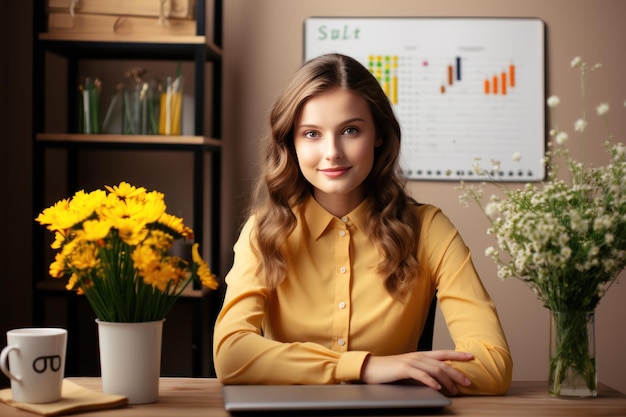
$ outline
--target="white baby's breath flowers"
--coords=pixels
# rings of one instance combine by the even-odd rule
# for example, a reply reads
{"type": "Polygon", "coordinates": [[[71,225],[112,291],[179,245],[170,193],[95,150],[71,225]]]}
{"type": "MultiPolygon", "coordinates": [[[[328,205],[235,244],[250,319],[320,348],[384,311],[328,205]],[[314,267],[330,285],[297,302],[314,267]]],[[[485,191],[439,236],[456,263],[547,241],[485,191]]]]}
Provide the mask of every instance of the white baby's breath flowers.
{"type": "Polygon", "coordinates": [[[598,115],[601,116],[602,116],[608,113],[609,109],[609,104],[607,103],[601,103],[601,104],[597,106],[596,110],[598,115]]]}
{"type": "Polygon", "coordinates": [[[570,247],[565,246],[561,248],[561,254],[565,259],[569,259],[572,253],[572,251],[570,247]]]}
{"type": "Polygon", "coordinates": [[[514,152],[512,156],[513,161],[519,162],[522,158],[522,154],[519,152],[514,152]]]}
{"type": "Polygon", "coordinates": [[[485,207],[485,213],[488,217],[492,218],[498,215],[499,212],[498,203],[494,201],[490,201],[485,207]]]}
{"type": "MultiPolygon", "coordinates": [[[[614,151],[614,156],[613,154],[614,159],[619,159],[623,157],[626,150],[626,147],[621,143],[616,144],[613,149],[614,151]]],[[[605,143],[605,146],[607,147],[610,145],[607,143],[605,143]]]]}
{"type": "MultiPolygon", "coordinates": [[[[483,186],[461,185],[462,195],[459,199],[467,205],[471,200],[478,205],[491,222],[487,232],[497,243],[485,249],[485,255],[495,261],[501,279],[513,277],[523,280],[551,311],[575,310],[592,312],[603,295],[626,265],[626,193],[626,146],[605,141],[604,146],[610,158],[606,165],[587,165],[571,158],[567,145],[572,139],[554,123],[549,132],[551,140],[548,150],[541,160],[548,169],[547,179],[540,183],[529,183],[513,189],[494,181],[500,189],[499,197],[492,196],[485,205],[483,186]]],[[[579,56],[571,60],[571,66],[580,72],[583,91],[585,77],[592,71],[600,68],[599,63],[590,68],[579,56]]],[[[595,110],[606,121],[605,125],[608,131],[609,103],[599,103],[595,110]]],[[[560,103],[559,97],[553,94],[546,102],[555,123],[555,112],[560,103]]],[[[574,131],[582,133],[586,131],[588,123],[584,115],[574,123],[574,131]]],[[[475,172],[486,173],[480,166],[479,160],[475,159],[475,172]]],[[[492,170],[499,171],[499,161],[492,161],[492,170]]],[[[516,151],[512,158],[517,161],[522,155],[516,151]]],[[[584,134],[580,139],[584,143],[584,134]]]]}
{"type": "Polygon", "coordinates": [[[587,125],[587,122],[583,119],[582,118],[577,120],[576,121],[574,125],[574,130],[578,132],[584,132],[585,129],[587,125]]]}
{"type": "Polygon", "coordinates": [[[487,174],[486,169],[483,168],[481,164],[481,158],[477,157],[474,157],[472,167],[472,171],[475,175],[479,176],[483,176],[487,174]]]}
{"type": "Polygon", "coordinates": [[[558,96],[552,95],[554,96],[550,96],[547,100],[547,103],[548,107],[555,109],[560,103],[560,99],[558,96]]]}
{"type": "Polygon", "coordinates": [[[555,141],[558,145],[562,145],[567,142],[568,138],[569,138],[567,133],[565,132],[560,132],[556,135],[555,140],[555,141]]]}

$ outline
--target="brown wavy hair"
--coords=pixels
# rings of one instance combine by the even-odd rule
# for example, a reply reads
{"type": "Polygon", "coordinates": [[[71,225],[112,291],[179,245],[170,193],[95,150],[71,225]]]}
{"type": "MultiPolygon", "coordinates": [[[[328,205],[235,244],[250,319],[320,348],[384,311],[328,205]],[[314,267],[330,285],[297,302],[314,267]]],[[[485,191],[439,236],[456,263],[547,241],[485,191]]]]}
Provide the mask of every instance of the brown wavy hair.
{"type": "Polygon", "coordinates": [[[306,200],[311,194],[311,186],[300,171],[294,145],[294,126],[296,118],[307,100],[333,88],[339,87],[354,92],[367,101],[373,117],[377,137],[382,138],[382,145],[375,148],[374,164],[365,182],[367,211],[366,232],[382,256],[376,270],[385,277],[385,286],[389,293],[398,298],[407,292],[417,275],[417,250],[419,231],[419,223],[414,206],[419,204],[404,192],[405,178],[399,166],[400,139],[401,135],[400,127],[389,101],[377,80],[366,68],[353,58],[338,54],[326,54],[308,61],[290,78],[278,96],[270,115],[270,132],[266,139],[261,167],[262,171],[254,190],[251,211],[256,217],[256,231],[252,238],[253,244],[262,260],[257,273],[264,273],[269,287],[274,288],[286,277],[287,264],[279,248],[296,226],[296,218],[292,209],[306,200]]]}

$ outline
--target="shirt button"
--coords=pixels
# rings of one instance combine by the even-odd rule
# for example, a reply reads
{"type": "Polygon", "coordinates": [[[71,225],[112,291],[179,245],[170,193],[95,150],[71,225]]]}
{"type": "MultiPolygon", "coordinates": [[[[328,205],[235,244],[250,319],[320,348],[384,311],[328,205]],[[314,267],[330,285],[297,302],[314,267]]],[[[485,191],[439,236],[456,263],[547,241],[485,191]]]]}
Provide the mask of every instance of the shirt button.
{"type": "Polygon", "coordinates": [[[339,236],[344,237],[346,234],[347,233],[343,230],[339,232],[339,236]]]}
{"type": "Polygon", "coordinates": [[[344,216],[340,219],[345,223],[347,223],[349,219],[348,218],[347,216],[344,216]]]}
{"type": "Polygon", "coordinates": [[[346,273],[347,269],[344,267],[340,267],[339,270],[339,272],[343,274],[344,273],[346,273]]]}
{"type": "Polygon", "coordinates": [[[337,342],[338,345],[340,346],[344,346],[346,342],[345,341],[343,338],[339,338],[337,342]]]}
{"type": "Polygon", "coordinates": [[[344,309],[346,307],[346,303],[344,302],[340,302],[338,305],[338,306],[340,309],[344,309]]]}

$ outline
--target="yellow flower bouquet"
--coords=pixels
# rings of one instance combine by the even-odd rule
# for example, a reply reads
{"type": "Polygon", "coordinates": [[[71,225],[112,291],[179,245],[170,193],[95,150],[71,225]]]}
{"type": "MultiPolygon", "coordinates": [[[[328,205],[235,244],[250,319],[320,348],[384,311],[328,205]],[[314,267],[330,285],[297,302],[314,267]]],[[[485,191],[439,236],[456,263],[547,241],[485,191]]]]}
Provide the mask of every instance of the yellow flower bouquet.
{"type": "Polygon", "coordinates": [[[144,322],[164,319],[184,290],[193,280],[198,280],[206,287],[216,289],[218,284],[214,276],[199,254],[198,243],[192,245],[192,263],[169,253],[176,239],[193,239],[193,231],[183,224],[182,219],[166,213],[164,194],[122,182],[117,186],[105,186],[108,191],[96,190],[91,192],[79,191],[70,199],[64,199],[44,210],[35,220],[54,233],[55,239],[51,246],[57,252],[49,270],[53,278],[69,277],[66,288],[84,294],[100,320],[111,322],[144,322]]]}

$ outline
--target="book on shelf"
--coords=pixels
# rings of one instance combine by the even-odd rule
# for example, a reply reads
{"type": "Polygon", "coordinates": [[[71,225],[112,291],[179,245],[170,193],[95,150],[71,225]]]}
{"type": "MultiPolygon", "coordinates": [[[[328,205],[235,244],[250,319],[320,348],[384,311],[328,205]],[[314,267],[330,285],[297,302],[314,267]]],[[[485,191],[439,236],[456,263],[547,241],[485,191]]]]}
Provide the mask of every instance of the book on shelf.
{"type": "Polygon", "coordinates": [[[48,32],[55,32],[86,33],[136,35],[149,35],[196,36],[196,21],[191,19],[168,19],[162,23],[158,18],[150,17],[125,16],[103,15],[77,13],[72,16],[66,12],[50,12],[48,15],[48,32]]]}
{"type": "Polygon", "coordinates": [[[47,6],[49,11],[62,12],[68,12],[74,3],[73,10],[77,13],[135,16],[159,17],[162,13],[165,17],[189,19],[194,18],[195,12],[195,0],[117,0],[47,0],[47,6]]]}

